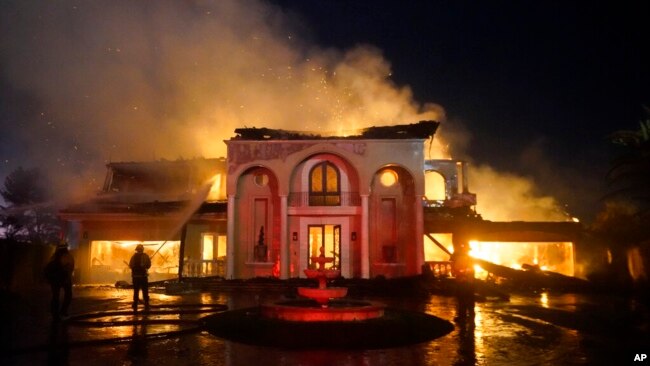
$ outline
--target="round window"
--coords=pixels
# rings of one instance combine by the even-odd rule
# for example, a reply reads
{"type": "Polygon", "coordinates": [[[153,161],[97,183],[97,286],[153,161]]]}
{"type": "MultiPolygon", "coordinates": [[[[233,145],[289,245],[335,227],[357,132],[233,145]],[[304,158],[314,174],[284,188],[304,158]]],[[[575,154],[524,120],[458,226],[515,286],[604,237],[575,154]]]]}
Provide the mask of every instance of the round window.
{"type": "Polygon", "coordinates": [[[390,187],[396,184],[398,180],[398,176],[396,172],[392,170],[388,169],[390,170],[385,170],[380,173],[380,182],[383,186],[388,187],[390,187]]]}
{"type": "Polygon", "coordinates": [[[256,185],[261,186],[259,187],[264,187],[268,184],[269,178],[267,174],[261,173],[256,173],[253,178],[256,185]]]}

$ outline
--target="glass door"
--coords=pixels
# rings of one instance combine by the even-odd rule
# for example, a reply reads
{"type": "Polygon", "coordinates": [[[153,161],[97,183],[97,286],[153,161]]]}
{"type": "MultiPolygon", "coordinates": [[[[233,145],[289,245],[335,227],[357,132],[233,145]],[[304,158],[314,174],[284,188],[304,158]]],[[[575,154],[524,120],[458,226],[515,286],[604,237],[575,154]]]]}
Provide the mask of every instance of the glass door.
{"type": "Polygon", "coordinates": [[[333,258],[332,262],[325,264],[325,269],[339,269],[340,265],[341,230],[341,225],[326,225],[309,225],[308,230],[309,234],[308,263],[309,268],[313,269],[317,269],[317,264],[312,261],[312,257],[317,257],[321,255],[321,248],[325,257],[333,258]]]}

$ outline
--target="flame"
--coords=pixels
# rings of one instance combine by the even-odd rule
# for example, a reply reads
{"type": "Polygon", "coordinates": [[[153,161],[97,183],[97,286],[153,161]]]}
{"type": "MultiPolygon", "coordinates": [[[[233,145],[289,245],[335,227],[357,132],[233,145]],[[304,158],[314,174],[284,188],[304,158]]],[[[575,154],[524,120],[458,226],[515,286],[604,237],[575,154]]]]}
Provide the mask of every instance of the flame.
{"type": "Polygon", "coordinates": [[[549,307],[549,303],[548,294],[547,292],[542,292],[540,295],[540,302],[542,306],[542,307],[547,308],[549,307]]]}
{"type": "Polygon", "coordinates": [[[216,201],[225,199],[225,192],[222,192],[222,178],[223,180],[222,174],[218,173],[209,179],[206,184],[211,185],[207,196],[206,201],[216,201]]]}
{"type": "Polygon", "coordinates": [[[425,172],[425,197],[429,200],[443,200],[446,198],[445,185],[445,179],[440,173],[432,171],[425,172]]]}
{"type": "Polygon", "coordinates": [[[180,245],[180,240],[152,240],[148,241],[134,240],[109,241],[105,240],[92,240],[90,243],[90,249],[91,267],[90,271],[91,278],[100,282],[105,282],[109,279],[114,282],[117,279],[128,279],[130,274],[128,267],[128,263],[131,256],[134,252],[136,245],[141,244],[145,246],[145,252],[151,256],[152,260],[152,266],[149,272],[152,276],[162,275],[171,278],[177,273],[178,267],[178,249],[180,245]]]}
{"type": "MultiPolygon", "coordinates": [[[[474,240],[470,242],[470,251],[469,253],[472,257],[482,259],[493,263],[515,269],[521,269],[524,264],[538,266],[540,270],[557,272],[569,276],[574,276],[573,243],[569,242],[482,242],[474,240]]],[[[486,278],[487,272],[479,266],[475,270],[476,278],[486,278]]]]}

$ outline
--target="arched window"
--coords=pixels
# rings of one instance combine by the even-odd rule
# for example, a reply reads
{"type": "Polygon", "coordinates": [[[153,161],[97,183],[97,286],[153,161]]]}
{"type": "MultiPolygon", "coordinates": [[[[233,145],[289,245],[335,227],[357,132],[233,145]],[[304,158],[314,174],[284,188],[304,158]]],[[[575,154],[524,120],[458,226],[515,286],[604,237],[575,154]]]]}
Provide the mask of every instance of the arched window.
{"type": "Polygon", "coordinates": [[[309,202],[310,206],[340,206],[340,175],[338,170],[334,164],[325,161],[317,164],[311,169],[309,176],[309,202]]]}

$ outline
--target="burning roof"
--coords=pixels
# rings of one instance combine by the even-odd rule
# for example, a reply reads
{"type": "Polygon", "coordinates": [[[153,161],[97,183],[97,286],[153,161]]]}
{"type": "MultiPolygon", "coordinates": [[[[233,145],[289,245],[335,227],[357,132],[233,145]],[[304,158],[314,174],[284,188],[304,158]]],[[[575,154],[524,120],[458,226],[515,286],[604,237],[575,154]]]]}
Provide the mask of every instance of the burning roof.
{"type": "Polygon", "coordinates": [[[207,159],[195,159],[170,161],[166,160],[143,162],[115,162],[107,164],[107,172],[104,187],[97,197],[81,203],[71,205],[60,211],[61,216],[79,214],[136,214],[152,216],[163,216],[180,212],[190,206],[193,201],[198,200],[202,202],[202,206],[198,208],[198,213],[225,213],[225,203],[219,201],[222,194],[221,189],[221,181],[225,175],[225,159],[219,158],[207,159]]]}
{"type": "Polygon", "coordinates": [[[261,128],[238,128],[234,130],[238,135],[232,139],[237,140],[302,140],[325,139],[427,139],[432,138],[439,125],[438,121],[422,121],[412,124],[385,126],[375,126],[361,129],[358,134],[347,136],[338,136],[328,133],[322,133],[299,131],[291,131],[279,129],[261,128]]]}
{"type": "Polygon", "coordinates": [[[225,172],[225,159],[192,159],[186,160],[169,161],[165,160],[149,162],[120,162],[107,164],[108,172],[102,194],[109,194],[133,194],[154,193],[158,194],[165,193],[183,194],[190,193],[198,188],[216,174],[225,172]]]}

